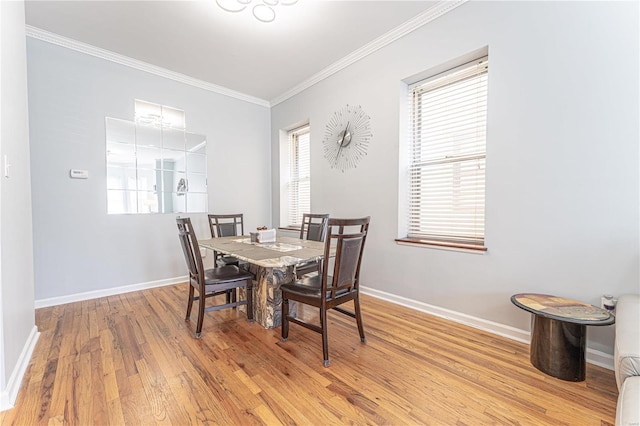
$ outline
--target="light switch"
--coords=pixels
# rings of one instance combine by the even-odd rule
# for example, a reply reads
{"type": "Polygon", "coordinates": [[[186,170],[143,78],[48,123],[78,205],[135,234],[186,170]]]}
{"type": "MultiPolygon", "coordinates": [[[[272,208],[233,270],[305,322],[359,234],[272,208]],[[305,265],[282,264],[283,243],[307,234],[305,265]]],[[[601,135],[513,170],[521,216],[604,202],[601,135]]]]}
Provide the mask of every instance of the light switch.
{"type": "Polygon", "coordinates": [[[11,177],[10,176],[10,171],[11,165],[8,161],[8,157],[5,153],[4,158],[4,176],[7,178],[11,177]]]}

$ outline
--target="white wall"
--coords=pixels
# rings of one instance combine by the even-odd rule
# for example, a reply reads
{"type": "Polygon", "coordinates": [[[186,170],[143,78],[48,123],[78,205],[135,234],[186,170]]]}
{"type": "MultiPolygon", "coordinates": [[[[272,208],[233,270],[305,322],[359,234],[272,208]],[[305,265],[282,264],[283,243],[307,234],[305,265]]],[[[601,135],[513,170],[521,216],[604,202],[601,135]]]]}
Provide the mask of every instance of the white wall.
{"type": "Polygon", "coordinates": [[[5,156],[11,165],[9,177],[5,177],[3,167],[0,177],[0,346],[0,410],[8,408],[14,402],[22,378],[37,338],[37,331],[35,327],[31,204],[27,94],[24,4],[20,2],[3,2],[0,5],[0,87],[1,96],[0,117],[0,158],[3,166],[5,156]]]}
{"type": "MultiPolygon", "coordinates": [[[[207,135],[209,212],[229,213],[244,212],[247,229],[271,221],[269,145],[270,124],[268,108],[194,87],[41,41],[29,38],[27,44],[33,202],[33,218],[36,301],[186,276],[186,268],[177,237],[176,214],[136,215],[107,215],[105,157],[105,116],[133,120],[135,98],[185,110],[188,131],[207,135]],[[68,177],[71,168],[88,169],[89,180],[73,180],[68,177]]],[[[205,214],[193,215],[198,236],[209,237],[205,214]]]]}
{"type": "MultiPolygon", "coordinates": [[[[312,153],[312,211],[337,216],[373,216],[363,266],[363,286],[521,330],[529,330],[530,315],[510,304],[510,295],[520,292],[549,293],[598,304],[603,293],[619,294],[639,291],[639,59],[638,2],[469,2],[271,109],[273,218],[279,218],[278,130],[308,118],[311,126],[312,153]],[[487,157],[486,242],[489,251],[483,255],[396,245],[398,222],[398,166],[402,80],[483,47],[488,45],[490,66],[487,157]],[[333,112],[346,104],[359,105],[371,116],[373,137],[367,157],[354,169],[344,173],[331,169],[323,157],[322,141],[326,123],[333,112]]],[[[613,327],[589,327],[589,347],[612,354],[613,327]]]]}

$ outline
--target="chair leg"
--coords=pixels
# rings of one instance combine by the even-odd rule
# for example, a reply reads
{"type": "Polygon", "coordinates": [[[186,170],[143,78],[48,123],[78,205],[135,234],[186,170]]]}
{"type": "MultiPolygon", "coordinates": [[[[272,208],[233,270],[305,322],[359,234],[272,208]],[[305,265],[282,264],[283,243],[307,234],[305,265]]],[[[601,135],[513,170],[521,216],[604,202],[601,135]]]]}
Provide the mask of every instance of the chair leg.
{"type": "Polygon", "coordinates": [[[322,343],[323,347],[324,365],[326,368],[330,365],[328,353],[328,349],[327,326],[327,313],[326,309],[320,308],[320,321],[321,325],[322,343]]]}
{"type": "Polygon", "coordinates": [[[205,305],[206,299],[205,295],[203,291],[200,292],[198,311],[198,319],[197,323],[195,336],[196,338],[200,338],[202,329],[205,310],[205,305]]]}
{"type": "Polygon", "coordinates": [[[361,311],[359,301],[359,297],[355,297],[354,300],[355,315],[358,329],[361,340],[361,342],[366,343],[366,339],[363,328],[363,324],[361,316],[361,311]]]}
{"type": "Polygon", "coordinates": [[[289,330],[289,323],[288,318],[289,312],[289,300],[283,297],[282,301],[281,320],[281,340],[285,342],[288,338],[289,330]]]}
{"type": "Polygon", "coordinates": [[[194,299],[194,287],[189,282],[189,296],[185,318],[185,321],[189,321],[190,319],[191,312],[194,299]]]}
{"type": "Polygon", "coordinates": [[[247,317],[249,322],[253,322],[254,320],[253,309],[253,284],[251,279],[250,278],[247,282],[246,290],[247,304],[247,317]]]}

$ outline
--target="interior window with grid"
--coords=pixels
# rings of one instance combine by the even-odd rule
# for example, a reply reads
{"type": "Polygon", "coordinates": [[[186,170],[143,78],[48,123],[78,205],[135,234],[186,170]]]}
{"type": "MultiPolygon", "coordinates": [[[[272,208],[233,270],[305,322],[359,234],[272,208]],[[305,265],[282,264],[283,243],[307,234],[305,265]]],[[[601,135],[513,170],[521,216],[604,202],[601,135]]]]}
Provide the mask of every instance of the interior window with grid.
{"type": "Polygon", "coordinates": [[[305,126],[292,130],[288,132],[289,157],[288,214],[288,227],[301,227],[303,213],[310,213],[310,127],[306,124],[305,126]]]}
{"type": "Polygon", "coordinates": [[[409,88],[411,119],[409,167],[409,204],[408,239],[432,244],[484,250],[485,224],[485,171],[488,74],[488,57],[484,57],[413,84],[409,88]]]}

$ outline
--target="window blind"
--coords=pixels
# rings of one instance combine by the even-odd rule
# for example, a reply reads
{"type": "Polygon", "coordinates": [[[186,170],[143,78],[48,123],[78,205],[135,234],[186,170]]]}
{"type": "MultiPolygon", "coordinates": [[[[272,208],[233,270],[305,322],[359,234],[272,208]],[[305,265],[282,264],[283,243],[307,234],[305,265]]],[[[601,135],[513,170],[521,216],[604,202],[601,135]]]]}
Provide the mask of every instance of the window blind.
{"type": "Polygon", "coordinates": [[[409,217],[408,238],[484,246],[485,223],[485,173],[488,70],[488,56],[479,59],[419,82],[409,87],[411,122],[410,164],[409,169],[409,217]]]}
{"type": "Polygon", "coordinates": [[[290,172],[289,185],[289,226],[293,227],[297,227],[301,226],[303,213],[310,213],[310,129],[308,125],[289,132],[289,145],[290,153],[289,157],[290,161],[289,168],[290,172]]]}

